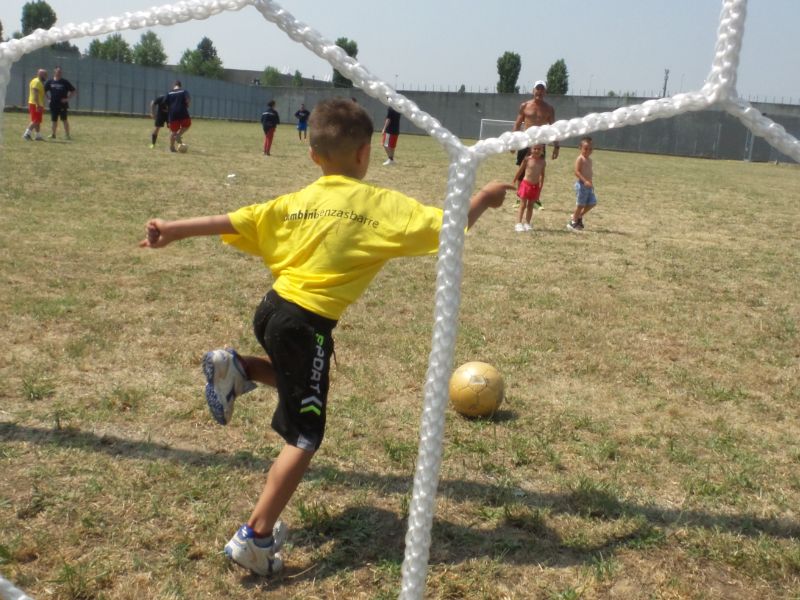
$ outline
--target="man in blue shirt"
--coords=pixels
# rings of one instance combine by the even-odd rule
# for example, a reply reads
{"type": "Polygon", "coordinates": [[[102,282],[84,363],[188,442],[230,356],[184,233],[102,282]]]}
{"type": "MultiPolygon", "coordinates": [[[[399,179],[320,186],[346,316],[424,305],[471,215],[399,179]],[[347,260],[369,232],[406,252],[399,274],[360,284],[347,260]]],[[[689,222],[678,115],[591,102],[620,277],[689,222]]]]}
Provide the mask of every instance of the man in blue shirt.
{"type": "Polygon", "coordinates": [[[180,81],[176,80],[171,91],[167,94],[168,112],[168,125],[171,132],[170,141],[170,152],[176,152],[176,144],[182,144],[182,136],[191,126],[191,119],[189,113],[189,106],[191,101],[191,97],[187,90],[183,89],[180,81]]]}
{"type": "Polygon", "coordinates": [[[45,83],[45,92],[49,99],[49,106],[52,125],[51,140],[56,138],[58,118],[63,122],[66,140],[70,140],[70,129],[68,118],[69,99],[74,96],[77,90],[70,82],[62,77],[62,70],[60,66],[54,68],[54,76],[45,83]]]}

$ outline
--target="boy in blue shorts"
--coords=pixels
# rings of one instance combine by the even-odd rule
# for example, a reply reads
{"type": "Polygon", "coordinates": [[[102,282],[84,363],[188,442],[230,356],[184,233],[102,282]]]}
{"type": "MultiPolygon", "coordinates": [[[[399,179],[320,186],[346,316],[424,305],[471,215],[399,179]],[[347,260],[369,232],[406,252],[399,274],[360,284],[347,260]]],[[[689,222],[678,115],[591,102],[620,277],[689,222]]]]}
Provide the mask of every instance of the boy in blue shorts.
{"type": "Polygon", "coordinates": [[[311,112],[306,109],[305,105],[301,103],[300,108],[296,111],[294,115],[297,120],[298,139],[301,141],[307,138],[308,120],[311,112]]]}
{"type": "Polygon", "coordinates": [[[580,140],[580,153],[576,161],[574,170],[576,181],[574,186],[576,193],[576,207],[571,219],[566,228],[571,231],[580,231],[584,230],[583,218],[597,203],[593,185],[593,171],[591,155],[593,150],[591,137],[586,136],[580,140]]]}
{"type": "MultiPolygon", "coordinates": [[[[267,356],[241,356],[231,349],[214,350],[204,355],[205,395],[212,416],[222,425],[229,423],[236,397],[253,389],[256,382],[277,387],[278,401],[271,425],[286,443],[269,470],[265,485],[249,519],[224,547],[228,558],[259,575],[272,575],[283,566],[279,551],[287,536],[287,527],[278,519],[306,471],[324,437],[330,361],[334,348],[332,332],[345,308],[360,296],[385,262],[394,257],[435,254],[444,214],[440,208],[424,205],[404,194],[362,182],[369,167],[373,124],[365,109],[349,100],[333,98],[318,104],[310,118],[310,157],[321,169],[323,176],[301,190],[227,214],[172,221],[153,219],[146,224],[146,238],[139,243],[141,247],[160,248],[184,238],[220,234],[223,242],[260,257],[272,272],[275,282],[256,310],[253,322],[255,334],[267,356]]],[[[500,206],[510,185],[492,181],[471,198],[467,225],[471,227],[487,208],[500,206]]]]}

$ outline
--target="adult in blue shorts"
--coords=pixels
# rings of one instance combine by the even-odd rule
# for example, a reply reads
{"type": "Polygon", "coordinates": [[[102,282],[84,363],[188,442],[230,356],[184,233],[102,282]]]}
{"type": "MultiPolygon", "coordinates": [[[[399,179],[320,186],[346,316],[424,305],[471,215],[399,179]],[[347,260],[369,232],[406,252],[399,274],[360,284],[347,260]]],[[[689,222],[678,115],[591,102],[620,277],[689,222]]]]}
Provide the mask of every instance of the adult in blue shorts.
{"type": "Polygon", "coordinates": [[[308,120],[311,112],[307,110],[304,104],[301,104],[300,108],[296,112],[294,115],[297,120],[298,139],[303,140],[307,139],[308,120]]]}

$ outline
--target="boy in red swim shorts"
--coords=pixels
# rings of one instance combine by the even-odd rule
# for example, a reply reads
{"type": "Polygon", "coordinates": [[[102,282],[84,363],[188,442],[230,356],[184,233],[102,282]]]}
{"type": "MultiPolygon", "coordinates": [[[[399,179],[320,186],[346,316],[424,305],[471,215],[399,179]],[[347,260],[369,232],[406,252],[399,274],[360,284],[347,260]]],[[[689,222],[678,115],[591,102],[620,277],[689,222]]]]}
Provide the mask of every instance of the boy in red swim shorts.
{"type": "Polygon", "coordinates": [[[534,205],[541,209],[540,196],[545,177],[546,161],[544,157],[545,145],[536,145],[530,149],[528,155],[524,158],[514,179],[514,184],[518,185],[517,194],[520,199],[518,214],[518,221],[515,227],[515,232],[524,232],[532,230],[531,222],[534,205]]]}

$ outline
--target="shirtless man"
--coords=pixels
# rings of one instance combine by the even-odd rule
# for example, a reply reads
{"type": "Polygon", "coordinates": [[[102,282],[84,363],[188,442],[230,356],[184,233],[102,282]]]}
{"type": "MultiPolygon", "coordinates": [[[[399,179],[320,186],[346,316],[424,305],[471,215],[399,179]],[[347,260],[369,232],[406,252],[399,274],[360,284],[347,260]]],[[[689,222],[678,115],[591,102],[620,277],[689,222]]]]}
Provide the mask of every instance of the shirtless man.
{"type": "MultiPolygon", "coordinates": [[[[546,90],[546,83],[540,80],[535,82],[533,92],[533,98],[521,104],[518,115],[515,122],[513,131],[524,131],[530,127],[551,124],[555,121],[555,112],[553,107],[544,101],[546,90]]],[[[527,155],[529,150],[528,148],[524,148],[518,151],[516,164],[520,165],[527,155]]],[[[557,159],[559,152],[559,144],[556,140],[553,145],[552,159],[557,159]]]]}

